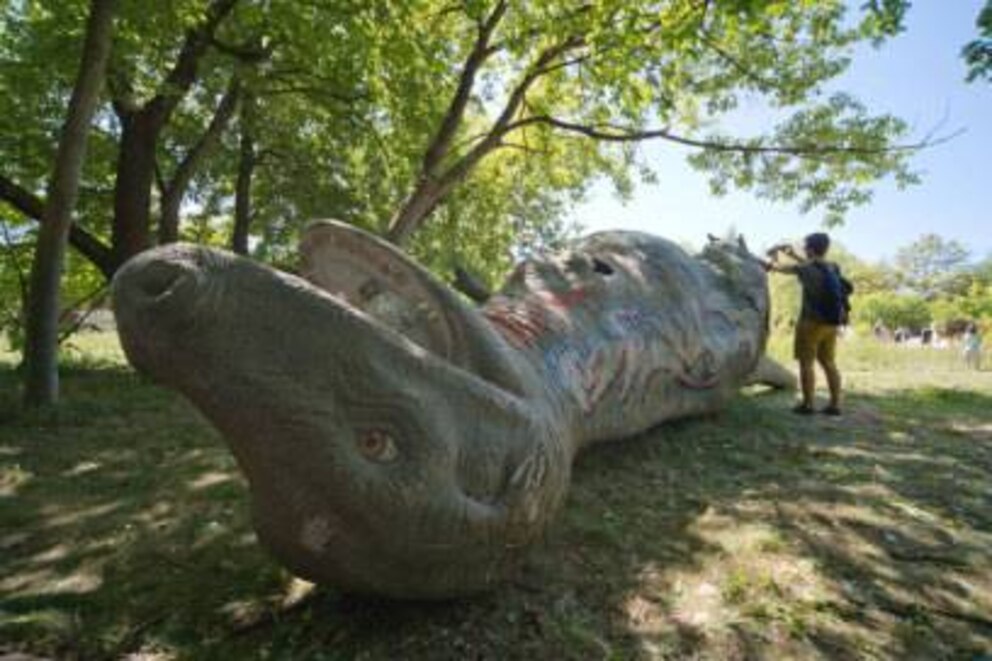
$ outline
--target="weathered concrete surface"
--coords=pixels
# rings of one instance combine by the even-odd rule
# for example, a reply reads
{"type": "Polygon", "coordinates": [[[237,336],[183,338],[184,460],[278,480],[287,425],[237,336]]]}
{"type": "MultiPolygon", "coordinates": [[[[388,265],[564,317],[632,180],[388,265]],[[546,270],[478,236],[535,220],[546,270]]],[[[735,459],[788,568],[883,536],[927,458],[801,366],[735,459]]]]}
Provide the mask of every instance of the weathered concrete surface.
{"type": "Polygon", "coordinates": [[[671,242],[638,233],[614,232],[592,235],[564,253],[520,264],[501,291],[481,309],[473,307],[392,246],[349,226],[326,222],[309,227],[302,244],[304,280],[232,255],[195,246],[172,245],[138,255],[121,270],[114,282],[114,305],[123,346],[133,366],[185,394],[222,432],[249,481],[254,519],[260,540],[292,571],[311,580],[349,590],[401,597],[442,597],[484,589],[504,575],[523,549],[540,535],[565,500],[573,457],[586,444],[632,435],[665,420],[716,410],[748,379],[764,352],[769,304],[765,272],[742,244],[715,242],[694,258],[671,242]]]}

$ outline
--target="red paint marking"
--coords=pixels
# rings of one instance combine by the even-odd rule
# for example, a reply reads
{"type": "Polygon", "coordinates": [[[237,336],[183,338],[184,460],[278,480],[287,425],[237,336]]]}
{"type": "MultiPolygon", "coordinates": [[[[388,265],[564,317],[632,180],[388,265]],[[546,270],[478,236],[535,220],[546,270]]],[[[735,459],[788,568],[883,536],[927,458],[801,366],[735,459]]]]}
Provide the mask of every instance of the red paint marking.
{"type": "Polygon", "coordinates": [[[503,334],[510,341],[518,347],[526,347],[531,345],[549,329],[539,310],[526,306],[508,306],[491,309],[487,309],[483,313],[503,334]]]}
{"type": "Polygon", "coordinates": [[[588,295],[588,291],[583,288],[578,288],[563,292],[541,291],[536,294],[547,306],[564,310],[571,309],[584,301],[588,295]]]}
{"type": "Polygon", "coordinates": [[[717,386],[719,382],[719,378],[715,375],[707,379],[698,380],[690,377],[684,374],[681,374],[676,377],[679,384],[688,389],[693,390],[706,390],[711,389],[717,386]]]}

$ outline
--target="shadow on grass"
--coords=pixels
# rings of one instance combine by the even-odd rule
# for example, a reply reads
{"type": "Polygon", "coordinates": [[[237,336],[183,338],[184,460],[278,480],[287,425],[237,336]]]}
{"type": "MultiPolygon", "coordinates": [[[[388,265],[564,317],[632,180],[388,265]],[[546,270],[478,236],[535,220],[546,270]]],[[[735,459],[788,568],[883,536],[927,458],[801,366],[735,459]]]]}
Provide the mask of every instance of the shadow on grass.
{"type": "Polygon", "coordinates": [[[476,598],[436,604],[383,602],[318,591],[299,602],[289,577],[258,548],[249,527],[244,483],[216,434],[183,401],[122,369],[88,366],[65,374],[66,404],[55,413],[15,414],[11,372],[0,370],[0,531],[0,638],[13,647],[66,657],[113,658],[134,651],[202,658],[586,658],[844,656],[966,656],[984,649],[990,635],[990,484],[992,480],[992,397],[980,393],[922,390],[852,397],[849,415],[841,419],[795,419],[784,396],[742,396],[719,416],[667,425],[641,437],[596,447],[579,458],[567,507],[557,523],[504,587],[476,598]]]}

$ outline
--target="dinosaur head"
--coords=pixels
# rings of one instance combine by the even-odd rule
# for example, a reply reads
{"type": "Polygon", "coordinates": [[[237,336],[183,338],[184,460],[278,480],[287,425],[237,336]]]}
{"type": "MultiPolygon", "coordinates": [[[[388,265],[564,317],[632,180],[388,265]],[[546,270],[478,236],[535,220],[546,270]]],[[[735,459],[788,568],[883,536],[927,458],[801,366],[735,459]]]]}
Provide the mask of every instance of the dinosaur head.
{"type": "Polygon", "coordinates": [[[549,437],[549,426],[527,401],[531,377],[479,315],[421,269],[375,239],[341,225],[324,224],[311,229],[304,244],[304,268],[325,288],[228,253],[183,244],[163,247],[138,255],[119,272],[113,283],[114,305],[123,346],[134,367],[184,394],[221,431],[248,479],[255,521],[261,540],[293,571],[311,580],[352,590],[411,597],[439,596],[481,588],[507,558],[505,539],[526,541],[546,503],[532,503],[520,485],[530,482],[535,449],[557,447],[533,441],[549,437]],[[357,255],[349,269],[319,267],[325,251],[357,255]],[[383,312],[359,305],[356,298],[379,299],[383,312]],[[389,293],[411,304],[409,311],[382,299],[389,293]]]}

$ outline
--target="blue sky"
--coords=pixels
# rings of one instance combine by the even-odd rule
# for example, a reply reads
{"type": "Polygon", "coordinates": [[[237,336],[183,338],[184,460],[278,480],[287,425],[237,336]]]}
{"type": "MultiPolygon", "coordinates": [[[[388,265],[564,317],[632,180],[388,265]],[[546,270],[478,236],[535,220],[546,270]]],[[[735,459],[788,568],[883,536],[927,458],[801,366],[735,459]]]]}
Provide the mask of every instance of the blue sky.
{"type": "MultiPolygon", "coordinates": [[[[940,124],[942,134],[964,129],[965,133],[950,142],[923,151],[914,157],[913,168],[922,172],[923,183],[901,191],[886,181],[876,186],[873,202],[850,213],[844,226],[829,230],[833,237],[857,255],[873,260],[890,258],[898,248],[908,244],[926,232],[963,242],[977,259],[992,254],[992,84],[986,82],[964,83],[966,71],[959,52],[965,43],[976,36],[975,20],[984,0],[918,0],[907,14],[906,31],[878,49],[860,48],[850,69],[833,87],[853,93],[876,112],[892,112],[911,124],[918,139],[940,124]]],[[[659,175],[658,185],[638,185],[632,200],[624,204],[615,197],[609,184],[597,184],[586,202],[575,209],[574,218],[589,231],[608,229],[637,229],[700,246],[707,232],[721,234],[733,224],[756,248],[786,239],[797,239],[822,227],[817,210],[803,216],[794,205],[762,201],[745,192],[718,197],[711,196],[704,175],[693,171],[685,162],[686,151],[668,143],[653,143],[643,146],[643,153],[659,175]]]]}

